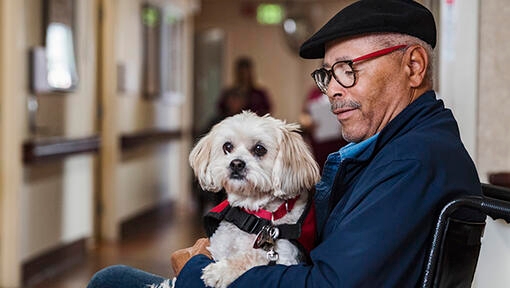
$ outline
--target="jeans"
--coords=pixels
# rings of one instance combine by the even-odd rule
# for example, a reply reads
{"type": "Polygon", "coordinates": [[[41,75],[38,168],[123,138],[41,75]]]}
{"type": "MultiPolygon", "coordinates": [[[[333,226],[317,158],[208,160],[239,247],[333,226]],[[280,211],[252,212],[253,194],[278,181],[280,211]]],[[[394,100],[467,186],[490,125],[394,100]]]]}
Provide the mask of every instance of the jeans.
{"type": "Polygon", "coordinates": [[[149,287],[154,284],[154,288],[168,279],[140,270],[128,266],[120,265],[107,267],[97,272],[92,278],[87,287],[88,288],[144,288],[149,287]]]}

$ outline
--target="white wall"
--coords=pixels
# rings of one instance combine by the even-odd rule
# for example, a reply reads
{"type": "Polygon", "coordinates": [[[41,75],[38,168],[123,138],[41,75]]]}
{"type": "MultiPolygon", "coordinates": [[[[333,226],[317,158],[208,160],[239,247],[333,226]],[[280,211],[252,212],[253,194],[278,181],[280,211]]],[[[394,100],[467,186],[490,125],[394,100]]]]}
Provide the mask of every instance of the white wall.
{"type": "Polygon", "coordinates": [[[451,1],[441,0],[440,11],[440,23],[439,44],[436,50],[439,56],[439,72],[440,80],[438,91],[440,98],[444,100],[446,107],[451,109],[458,122],[462,140],[472,159],[477,160],[477,130],[478,92],[478,55],[479,35],[478,31],[479,21],[479,0],[473,0],[451,1]]]}
{"type": "Polygon", "coordinates": [[[486,288],[484,287],[497,288],[508,288],[510,281],[510,274],[507,272],[510,271],[510,225],[506,224],[503,220],[494,221],[488,218],[482,242],[482,247],[474,280],[473,287],[486,288]]]}
{"type": "MultiPolygon", "coordinates": [[[[510,120],[510,114],[507,109],[510,105],[510,74],[507,70],[507,63],[510,63],[510,54],[508,48],[510,44],[510,31],[504,28],[510,26],[510,7],[507,0],[492,0],[490,1],[480,1],[480,22],[479,63],[478,118],[477,128],[478,138],[478,153],[477,166],[483,180],[489,172],[510,171],[510,135],[508,127],[510,120]]],[[[476,287],[485,288],[485,287],[498,288],[508,287],[510,282],[510,225],[504,224],[501,220],[497,221],[488,220],[479,261],[475,283],[476,287]]]]}
{"type": "MultiPolygon", "coordinates": [[[[488,182],[488,173],[504,170],[510,170],[510,142],[507,125],[510,115],[506,110],[510,102],[510,74],[506,72],[504,63],[510,62],[508,49],[510,33],[504,27],[510,23],[510,10],[505,0],[486,1],[472,0],[454,1],[448,6],[445,1],[441,0],[440,80],[440,93],[446,104],[451,107],[459,123],[462,138],[469,152],[475,161],[482,182],[488,182]]],[[[510,226],[501,221],[495,221],[488,219],[473,287],[508,287],[510,276],[510,226]]]]}
{"type": "MultiPolygon", "coordinates": [[[[507,125],[510,115],[506,112],[510,99],[510,79],[502,63],[510,62],[510,56],[507,52],[510,33],[505,29],[500,29],[510,22],[510,10],[505,0],[486,1],[472,0],[452,1],[440,0],[440,40],[439,51],[440,75],[439,92],[445,103],[453,112],[458,121],[462,139],[469,153],[475,161],[482,182],[488,182],[488,173],[503,170],[510,170],[510,140],[507,125]]],[[[502,221],[494,221],[488,218],[473,287],[507,288],[510,281],[510,226],[502,221]]]]}
{"type": "Polygon", "coordinates": [[[510,114],[507,109],[510,105],[510,74],[507,69],[510,58],[509,48],[510,44],[510,31],[504,28],[510,26],[510,4],[504,0],[493,0],[489,1],[480,1],[480,45],[479,72],[480,78],[478,113],[478,163],[478,168],[481,174],[486,177],[489,172],[510,171],[510,135],[508,125],[510,121],[510,114]]]}

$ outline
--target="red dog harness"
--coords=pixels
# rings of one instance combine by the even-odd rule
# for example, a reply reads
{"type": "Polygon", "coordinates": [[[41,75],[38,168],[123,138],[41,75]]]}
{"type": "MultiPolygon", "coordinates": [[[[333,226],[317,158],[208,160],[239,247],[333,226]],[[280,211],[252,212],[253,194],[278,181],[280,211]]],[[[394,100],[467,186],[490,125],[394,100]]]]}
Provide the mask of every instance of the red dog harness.
{"type": "Polygon", "coordinates": [[[273,225],[273,221],[281,218],[292,210],[298,198],[294,198],[283,203],[278,209],[272,212],[262,209],[253,211],[237,207],[232,207],[227,199],[209,211],[204,217],[204,225],[208,237],[212,236],[218,227],[220,222],[224,220],[232,223],[245,232],[253,234],[258,234],[264,227],[275,227],[279,231],[277,239],[287,239],[297,246],[309,260],[309,253],[315,247],[316,235],[315,208],[313,201],[309,201],[297,223],[291,224],[287,224],[273,225]]]}

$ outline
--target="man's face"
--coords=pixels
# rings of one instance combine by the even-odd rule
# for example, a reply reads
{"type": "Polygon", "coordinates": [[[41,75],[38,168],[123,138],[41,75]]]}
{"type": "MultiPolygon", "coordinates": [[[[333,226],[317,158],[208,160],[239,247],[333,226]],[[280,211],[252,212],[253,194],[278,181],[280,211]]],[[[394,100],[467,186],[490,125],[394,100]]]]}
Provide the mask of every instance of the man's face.
{"type": "MultiPolygon", "coordinates": [[[[328,86],[327,95],[331,103],[333,112],[342,126],[343,137],[350,142],[359,142],[368,138],[379,132],[399,113],[410,103],[409,96],[410,91],[406,79],[405,68],[402,61],[403,50],[352,65],[358,79],[353,87],[345,88],[332,78],[328,86]]],[[[365,37],[359,37],[351,39],[331,42],[326,44],[325,56],[323,66],[329,70],[336,61],[349,60],[388,47],[381,47],[374,44],[365,37]]]]}

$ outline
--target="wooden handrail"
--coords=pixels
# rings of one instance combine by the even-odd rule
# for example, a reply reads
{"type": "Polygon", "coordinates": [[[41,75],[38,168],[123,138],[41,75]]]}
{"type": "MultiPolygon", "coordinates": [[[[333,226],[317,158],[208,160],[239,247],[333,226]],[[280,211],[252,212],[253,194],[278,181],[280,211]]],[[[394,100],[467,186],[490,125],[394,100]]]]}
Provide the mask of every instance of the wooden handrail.
{"type": "Polygon", "coordinates": [[[182,130],[175,130],[153,129],[149,129],[133,133],[126,134],[122,134],[120,144],[122,150],[126,150],[135,148],[141,146],[145,146],[151,144],[167,141],[178,139],[180,139],[182,135],[182,130]]]}
{"type": "Polygon", "coordinates": [[[101,143],[101,140],[99,136],[95,135],[95,136],[80,138],[70,138],[54,137],[28,140],[23,143],[23,162],[26,164],[47,160],[60,159],[71,155],[85,153],[95,153],[99,151],[101,143]]]}
{"type": "Polygon", "coordinates": [[[505,187],[510,188],[510,171],[506,171],[502,172],[496,172],[490,173],[488,174],[489,178],[489,183],[496,185],[505,187]]]}
{"type": "MultiPolygon", "coordinates": [[[[23,143],[23,163],[27,164],[42,161],[60,159],[76,154],[87,153],[95,153],[99,151],[101,144],[101,138],[96,135],[91,137],[77,138],[51,137],[47,138],[33,139],[28,140],[23,143]]],[[[120,137],[121,150],[126,150],[161,142],[180,139],[182,135],[182,130],[177,130],[149,129],[138,132],[125,134],[120,137]]]]}

